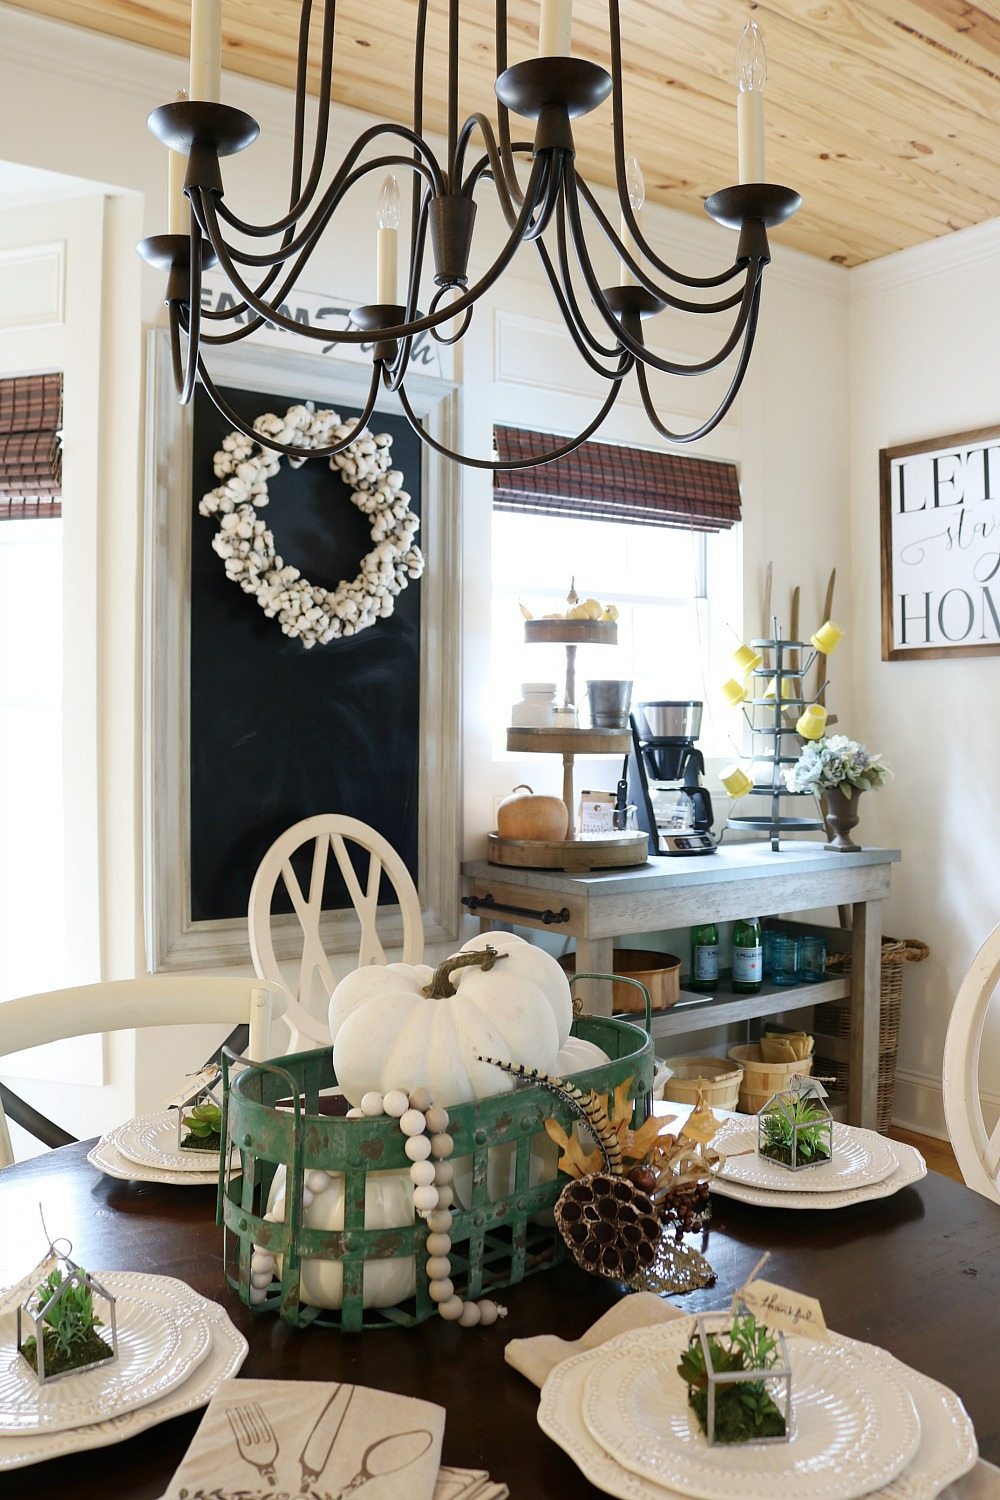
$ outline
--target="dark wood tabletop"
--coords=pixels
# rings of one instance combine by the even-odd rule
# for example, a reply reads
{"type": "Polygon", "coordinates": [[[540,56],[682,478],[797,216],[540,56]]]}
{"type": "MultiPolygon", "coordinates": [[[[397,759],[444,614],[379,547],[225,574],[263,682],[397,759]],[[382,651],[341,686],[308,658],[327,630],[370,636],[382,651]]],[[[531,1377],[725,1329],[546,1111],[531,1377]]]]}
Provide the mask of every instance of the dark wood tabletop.
{"type": "MultiPolygon", "coordinates": [[[[92,1270],[135,1270],[175,1276],[224,1306],[251,1344],[244,1376],[353,1382],[437,1401],[448,1411],[442,1458],[452,1465],[483,1468],[509,1484],[514,1500],[585,1500],[599,1494],[536,1425],[537,1391],[503,1361],[506,1340],[546,1332],[574,1339],[619,1296],[619,1288],[565,1265],[535,1275],[503,1295],[510,1317],[490,1329],[466,1331],[435,1318],[417,1328],[346,1336],[329,1329],[289,1329],[273,1315],[252,1315],[223,1282],[220,1231],[214,1224],[214,1190],[121,1182],[105,1177],[87,1163],[85,1144],[68,1146],[0,1172],[0,1284],[11,1284],[40,1257],[38,1203],[53,1231],[71,1237],[78,1258],[92,1270]]],[[[1000,1208],[940,1174],[934,1174],[890,1198],[836,1211],[773,1211],[718,1198],[705,1249],[719,1277],[716,1287],[677,1300],[686,1311],[724,1305],[765,1249],[771,1250],[768,1278],[819,1296],[830,1327],[882,1347],[960,1393],[974,1421],[983,1457],[1000,1463],[1000,1208]]],[[[162,1494],[197,1428],[201,1413],[189,1413],[110,1447],[0,1475],[3,1499],[145,1500],[162,1494]]]]}

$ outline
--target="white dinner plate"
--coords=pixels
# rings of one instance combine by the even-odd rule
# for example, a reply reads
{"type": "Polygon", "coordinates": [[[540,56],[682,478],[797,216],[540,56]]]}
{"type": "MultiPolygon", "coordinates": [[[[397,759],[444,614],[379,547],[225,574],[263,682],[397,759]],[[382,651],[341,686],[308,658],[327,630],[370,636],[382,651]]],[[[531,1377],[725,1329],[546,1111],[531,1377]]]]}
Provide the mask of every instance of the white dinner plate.
{"type": "Polygon", "coordinates": [[[155,1304],[129,1291],[120,1293],[110,1285],[117,1298],[118,1357],[67,1379],[39,1384],[16,1346],[16,1313],[10,1306],[0,1318],[0,1433],[52,1432],[96,1422],[143,1405],[178,1386],[207,1353],[211,1336],[206,1319],[194,1310],[155,1304]]]}
{"type": "Polygon", "coordinates": [[[884,1137],[874,1132],[838,1123],[833,1124],[832,1141],[833,1153],[830,1161],[792,1171],[758,1154],[756,1120],[749,1129],[734,1121],[723,1126],[712,1141],[712,1148],[729,1155],[717,1174],[725,1180],[774,1191],[816,1193],[847,1190],[878,1184],[896,1170],[898,1161],[891,1143],[884,1137]]]}
{"type": "MultiPolygon", "coordinates": [[[[887,1362],[908,1389],[917,1409],[921,1430],[919,1448],[907,1467],[887,1485],[872,1493],[869,1500],[933,1500],[948,1486],[975,1465],[978,1453],[973,1426],[958,1397],[936,1382],[902,1364],[885,1351],[831,1333],[831,1346],[853,1352],[859,1348],[868,1351],[873,1359],[887,1362]]],[[[599,1488],[621,1500],[679,1500],[679,1492],[639,1476],[618,1464],[589,1433],[581,1414],[586,1383],[600,1360],[604,1345],[557,1364],[543,1386],[538,1415],[539,1425],[577,1464],[584,1476],[599,1488]]]]}
{"type": "Polygon", "coordinates": [[[218,1173],[219,1151],[182,1150],[177,1143],[177,1111],[161,1111],[133,1118],[107,1133],[107,1139],[121,1155],[140,1165],[173,1172],[187,1173],[218,1173]]]}
{"type": "Polygon", "coordinates": [[[88,1153],[87,1160],[104,1174],[120,1180],[167,1184],[181,1186],[218,1186],[218,1168],[211,1172],[173,1171],[138,1164],[122,1154],[111,1142],[109,1136],[103,1136],[88,1153]]]}
{"type": "Polygon", "coordinates": [[[56,1456],[115,1444],[169,1419],[207,1404],[221,1381],[237,1374],[248,1352],[247,1342],[234,1326],[224,1308],[201,1296],[176,1278],[121,1272],[108,1274],[101,1279],[114,1291],[134,1291],[146,1300],[173,1311],[179,1308],[205,1321],[210,1336],[207,1352],[177,1388],[143,1406],[94,1424],[53,1432],[21,1433],[15,1436],[0,1436],[0,1471],[27,1466],[56,1456]]]}
{"type": "Polygon", "coordinates": [[[582,1415],[590,1434],[624,1468],[700,1500],[803,1500],[855,1500],[897,1477],[919,1448],[920,1426],[913,1400],[889,1365],[839,1349],[833,1357],[824,1343],[797,1338],[786,1341],[792,1372],[791,1441],[742,1445],[709,1445],[687,1400],[687,1387],[675,1370],[696,1322],[692,1317],[647,1329],[632,1331],[603,1345],[601,1365],[593,1369],[585,1386],[582,1415]]]}
{"type": "Polygon", "coordinates": [[[767,1208],[825,1210],[837,1209],[890,1196],[926,1176],[927,1168],[923,1157],[914,1147],[891,1141],[891,1148],[900,1165],[880,1182],[866,1186],[821,1193],[781,1192],[733,1182],[714,1174],[709,1178],[712,1193],[733,1198],[739,1201],[767,1208]]]}

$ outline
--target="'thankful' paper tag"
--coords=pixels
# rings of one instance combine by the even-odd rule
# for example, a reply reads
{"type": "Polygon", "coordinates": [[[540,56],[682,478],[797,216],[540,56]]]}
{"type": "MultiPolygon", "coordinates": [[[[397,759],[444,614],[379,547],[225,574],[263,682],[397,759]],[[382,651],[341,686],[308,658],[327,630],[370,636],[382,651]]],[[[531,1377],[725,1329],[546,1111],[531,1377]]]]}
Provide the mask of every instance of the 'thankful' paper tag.
{"type": "Polygon", "coordinates": [[[818,1300],[762,1279],[750,1279],[738,1294],[750,1312],[761,1322],[772,1328],[788,1333],[805,1334],[821,1341],[827,1338],[827,1329],[820,1304],[818,1300]]]}

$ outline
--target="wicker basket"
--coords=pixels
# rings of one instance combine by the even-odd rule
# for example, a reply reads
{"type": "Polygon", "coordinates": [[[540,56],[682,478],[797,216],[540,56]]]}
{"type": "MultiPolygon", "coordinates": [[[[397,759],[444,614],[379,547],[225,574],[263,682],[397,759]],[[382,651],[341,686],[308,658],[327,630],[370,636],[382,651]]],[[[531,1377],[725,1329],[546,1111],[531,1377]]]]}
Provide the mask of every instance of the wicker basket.
{"type": "MultiPolygon", "coordinates": [[[[920,962],[929,955],[928,946],[919,940],[886,938],[882,941],[880,979],[880,1016],[877,1103],[877,1131],[888,1134],[892,1116],[901,1006],[903,966],[906,962],[920,962]]],[[[850,999],[817,1006],[815,1013],[815,1029],[829,1036],[848,1037],[851,1029],[850,999]]],[[[848,1088],[849,1069],[846,1063],[824,1060],[820,1071],[836,1076],[838,1090],[848,1088]]],[[[827,968],[850,975],[851,953],[830,953],[827,962],[827,968]]]]}
{"type": "MultiPolygon", "coordinates": [[[[336,1084],[330,1047],[249,1066],[232,1076],[224,1055],[223,1136],[236,1150],[222,1152],[223,1163],[238,1155],[240,1171],[221,1171],[217,1219],[224,1227],[224,1262],[228,1283],[250,1304],[250,1263],[254,1244],[282,1257],[281,1286],[272,1285],[255,1311],[280,1314],[282,1320],[298,1327],[314,1322],[351,1330],[421,1323],[436,1311],[424,1269],[427,1228],[422,1219],[397,1228],[366,1228],[366,1171],[407,1170],[410,1164],[397,1123],[384,1117],[352,1120],[320,1114],[319,1094],[336,1084]],[[342,1231],[304,1228],[301,1208],[304,1174],[313,1168],[344,1175],[345,1219],[342,1231]],[[415,1257],[416,1294],[404,1304],[377,1308],[362,1305],[365,1261],[415,1257]],[[304,1258],[338,1260],[343,1268],[342,1307],[333,1311],[300,1303],[300,1265],[304,1258]],[[284,1222],[264,1221],[269,1191],[279,1164],[286,1167],[286,1201],[290,1206],[284,1222]],[[291,1098],[293,1108],[276,1109],[277,1102],[291,1098]]],[[[564,1246],[553,1226],[535,1221],[553,1206],[566,1180],[530,1183],[531,1153],[545,1118],[555,1117],[568,1130],[577,1118],[556,1096],[537,1086],[449,1108],[456,1163],[471,1158],[471,1202],[453,1212],[452,1272],[468,1298],[515,1282],[562,1259],[564,1246]],[[507,1146],[512,1155],[512,1191],[491,1200],[488,1173],[490,1150],[507,1146]]],[[[644,1030],[626,1021],[581,1016],[572,1032],[604,1049],[612,1061],[573,1076],[578,1087],[608,1094],[628,1078],[640,1102],[652,1086],[654,1046],[644,1030]]]]}
{"type": "Polygon", "coordinates": [[[739,1098],[739,1110],[746,1114],[756,1114],[773,1095],[787,1088],[791,1077],[798,1075],[809,1076],[813,1067],[813,1056],[798,1061],[782,1062],[762,1062],[760,1045],[755,1043],[738,1045],[730,1048],[728,1054],[743,1070],[739,1098]]]}
{"type": "Polygon", "coordinates": [[[736,1108],[743,1076],[742,1068],[736,1063],[719,1057],[680,1057],[665,1060],[672,1074],[664,1083],[661,1096],[666,1101],[696,1104],[700,1091],[706,1103],[715,1108],[732,1110],[736,1108]]]}

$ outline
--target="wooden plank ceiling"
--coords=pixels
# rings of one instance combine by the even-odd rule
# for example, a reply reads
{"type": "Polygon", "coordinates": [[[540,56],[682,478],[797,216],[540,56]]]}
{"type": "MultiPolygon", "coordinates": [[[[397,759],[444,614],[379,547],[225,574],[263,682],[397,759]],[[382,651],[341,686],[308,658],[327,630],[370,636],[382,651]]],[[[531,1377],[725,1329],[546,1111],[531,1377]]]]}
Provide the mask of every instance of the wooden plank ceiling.
{"type": "MultiPolygon", "coordinates": [[[[1000,11],[957,0],[763,0],[752,8],[764,34],[768,54],[767,119],[768,177],[801,190],[805,207],[774,239],[825,259],[851,266],[1000,215],[1000,11]]],[[[698,215],[706,195],[735,178],[735,102],[732,71],[735,42],[750,10],[744,0],[622,0],[628,141],[643,165],[649,198],[698,215]]],[[[380,116],[408,120],[413,0],[339,0],[337,99],[380,116]]],[[[292,84],[299,8],[295,0],[224,0],[224,68],[282,85],[292,84]]],[[[14,0],[21,8],[183,56],[188,50],[189,0],[14,0]]],[[[462,113],[492,109],[493,5],[487,0],[462,0],[462,113]]],[[[426,123],[444,129],[444,0],[431,0],[426,123]]],[[[588,179],[610,182],[609,105],[578,125],[579,156],[588,179]]],[[[607,57],[607,7],[602,0],[575,0],[574,52],[603,63],[607,57]]],[[[510,61],[534,54],[537,35],[538,0],[510,0],[510,61]]]]}

